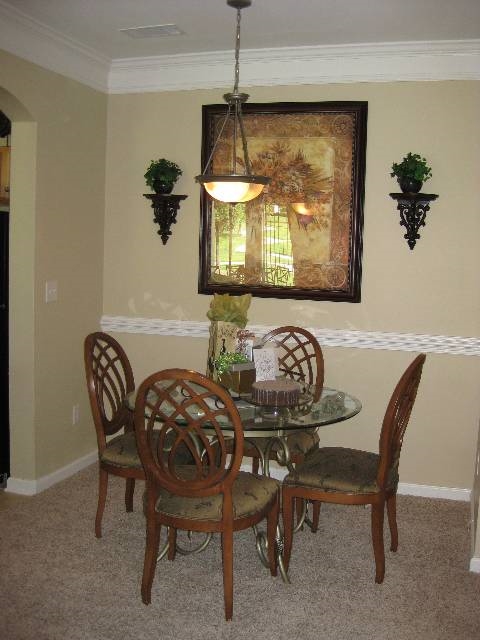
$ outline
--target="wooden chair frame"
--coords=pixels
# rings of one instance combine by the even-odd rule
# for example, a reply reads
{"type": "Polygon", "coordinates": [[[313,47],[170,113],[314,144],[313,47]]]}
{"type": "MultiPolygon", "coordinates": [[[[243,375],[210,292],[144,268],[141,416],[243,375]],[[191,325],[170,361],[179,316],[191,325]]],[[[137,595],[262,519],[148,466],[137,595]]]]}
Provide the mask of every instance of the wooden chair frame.
{"type": "Polygon", "coordinates": [[[376,479],[377,491],[373,493],[352,493],[335,491],[284,483],[282,489],[284,532],[284,564],[287,571],[290,562],[293,534],[295,500],[299,499],[312,500],[315,506],[312,531],[316,531],[318,527],[318,519],[321,502],[355,505],[371,505],[371,534],[376,567],[375,580],[378,584],[383,582],[385,571],[384,537],[383,532],[385,506],[386,506],[391,538],[391,551],[395,552],[398,547],[398,530],[396,518],[396,504],[397,482],[391,487],[392,472],[397,473],[403,439],[415,400],[426,356],[420,353],[408,367],[398,382],[388,404],[382,426],[379,443],[379,461],[376,479]]]}
{"type": "Polygon", "coordinates": [[[99,485],[98,502],[95,523],[95,534],[98,538],[102,537],[102,520],[106,502],[109,474],[126,478],[125,499],[126,512],[133,512],[133,499],[136,479],[144,480],[145,476],[139,457],[137,466],[119,466],[103,461],[102,456],[107,448],[107,437],[117,434],[133,432],[133,413],[126,406],[124,397],[135,389],[134,377],[129,360],[123,348],[114,338],[104,332],[95,332],[88,335],[84,342],[84,356],[87,386],[92,414],[96,431],[99,461],[99,485]]]}
{"type": "MultiPolygon", "coordinates": [[[[145,468],[146,480],[146,492],[145,511],[147,522],[145,554],[141,593],[143,602],[149,605],[158,554],[161,526],[169,526],[169,545],[168,558],[173,561],[176,551],[176,529],[204,532],[219,532],[222,538],[222,550],[225,616],[230,621],[233,613],[233,532],[252,527],[267,517],[268,562],[272,576],[277,574],[276,535],[279,512],[279,490],[275,493],[263,507],[243,517],[235,516],[232,491],[239,473],[243,452],[243,428],[238,411],[228,392],[215,382],[196,372],[179,369],[170,369],[153,374],[142,383],[137,395],[135,410],[135,427],[139,454],[145,468]],[[221,518],[208,520],[194,519],[174,513],[165,513],[156,508],[158,498],[166,492],[181,503],[183,498],[201,498],[208,501],[213,496],[221,496],[221,518]],[[234,445],[230,454],[220,422],[227,419],[234,434],[234,445]],[[175,461],[180,447],[188,448],[194,464],[180,466],[175,461]],[[173,444],[166,455],[163,446],[169,437],[173,444]]],[[[270,479],[256,477],[255,481],[272,483],[270,479]]]]}

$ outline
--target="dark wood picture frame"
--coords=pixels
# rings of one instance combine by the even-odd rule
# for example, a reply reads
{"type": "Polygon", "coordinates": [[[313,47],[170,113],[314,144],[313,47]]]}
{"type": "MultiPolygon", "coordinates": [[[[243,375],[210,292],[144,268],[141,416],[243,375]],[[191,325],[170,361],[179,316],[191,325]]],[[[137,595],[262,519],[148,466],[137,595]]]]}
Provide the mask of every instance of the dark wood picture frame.
{"type": "MultiPolygon", "coordinates": [[[[202,188],[201,202],[199,294],[227,293],[237,295],[248,293],[260,297],[359,302],[361,297],[362,236],[368,102],[359,101],[344,102],[264,103],[243,105],[243,114],[250,158],[254,173],[271,176],[271,182],[261,196],[245,204],[228,205],[212,200],[202,188]],[[241,233],[243,237],[244,259],[238,252],[242,250],[241,233]]],[[[202,112],[202,168],[210,154],[225,114],[226,105],[203,105],[202,112]]],[[[229,172],[232,137],[227,126],[212,158],[213,173],[229,172]]],[[[242,155],[238,149],[239,163],[242,155]]]]}

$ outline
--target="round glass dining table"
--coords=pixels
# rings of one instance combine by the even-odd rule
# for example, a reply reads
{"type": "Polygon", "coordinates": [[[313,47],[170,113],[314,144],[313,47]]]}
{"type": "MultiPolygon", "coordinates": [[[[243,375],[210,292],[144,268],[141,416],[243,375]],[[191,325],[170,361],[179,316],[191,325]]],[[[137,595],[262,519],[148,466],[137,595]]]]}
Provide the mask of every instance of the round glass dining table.
{"type": "MultiPolygon", "coordinates": [[[[245,439],[255,445],[255,439],[271,439],[271,447],[275,442],[279,442],[284,452],[278,462],[288,465],[289,457],[287,436],[296,431],[315,429],[350,419],[360,412],[362,406],[360,401],[351,394],[324,386],[319,400],[303,410],[299,407],[295,408],[282,408],[274,409],[253,404],[250,400],[248,395],[232,396],[239,412],[242,422],[245,439]]],[[[262,463],[263,472],[268,476],[269,470],[267,457],[263,455],[261,450],[257,447],[262,463]]],[[[135,391],[127,395],[126,402],[129,409],[133,410],[135,403],[135,391]]],[[[227,422],[223,427],[219,421],[222,431],[228,435],[230,427],[227,422]]]]}

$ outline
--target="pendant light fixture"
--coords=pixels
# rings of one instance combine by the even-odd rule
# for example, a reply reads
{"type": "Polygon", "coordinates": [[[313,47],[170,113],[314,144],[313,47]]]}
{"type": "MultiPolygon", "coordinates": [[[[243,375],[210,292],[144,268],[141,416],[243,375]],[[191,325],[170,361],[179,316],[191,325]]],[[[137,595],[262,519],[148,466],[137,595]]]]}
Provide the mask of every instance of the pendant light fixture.
{"type": "Polygon", "coordinates": [[[211,197],[222,202],[231,203],[248,202],[261,194],[264,188],[270,181],[269,177],[253,174],[249,158],[242,114],[242,104],[248,100],[250,95],[238,92],[239,74],[240,31],[241,9],[251,6],[252,0],[227,0],[227,4],[237,10],[236,38],[235,49],[235,74],[233,92],[225,94],[223,97],[228,106],[226,115],[209,157],[201,175],[196,176],[195,180],[203,186],[211,197]],[[210,172],[212,159],[218,143],[230,118],[233,122],[232,157],[231,172],[224,174],[215,174],[210,172]],[[237,171],[237,142],[240,139],[242,145],[244,170],[242,174],[237,171]]]}

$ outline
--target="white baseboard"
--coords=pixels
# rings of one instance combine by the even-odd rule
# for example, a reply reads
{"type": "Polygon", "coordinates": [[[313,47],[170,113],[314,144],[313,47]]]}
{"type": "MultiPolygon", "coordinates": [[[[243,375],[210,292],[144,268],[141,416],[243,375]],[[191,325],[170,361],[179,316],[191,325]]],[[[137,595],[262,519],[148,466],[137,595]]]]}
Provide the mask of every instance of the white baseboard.
{"type": "MultiPolygon", "coordinates": [[[[6,491],[12,493],[24,495],[35,495],[82,470],[97,460],[97,451],[95,450],[81,458],[54,472],[37,480],[25,480],[12,477],[8,477],[6,491]]],[[[456,500],[459,501],[469,501],[471,492],[469,489],[423,485],[416,484],[400,483],[398,489],[399,495],[408,495],[431,498],[456,500]]],[[[278,480],[282,480],[286,474],[286,470],[273,464],[270,469],[270,475],[278,480]]],[[[249,471],[251,467],[248,463],[242,466],[242,470],[249,471]]]]}
{"type": "Polygon", "coordinates": [[[470,565],[469,568],[471,572],[480,573],[480,557],[476,556],[473,556],[470,561],[470,565]]]}
{"type": "Polygon", "coordinates": [[[12,493],[31,496],[39,493],[65,479],[66,479],[95,462],[99,458],[96,450],[80,458],[50,474],[42,477],[37,480],[27,480],[10,477],[8,478],[6,491],[12,493]]]}
{"type": "Polygon", "coordinates": [[[450,487],[442,487],[403,483],[399,483],[398,490],[398,494],[405,495],[409,495],[430,498],[445,499],[469,502],[471,495],[471,490],[467,489],[450,487]]]}

